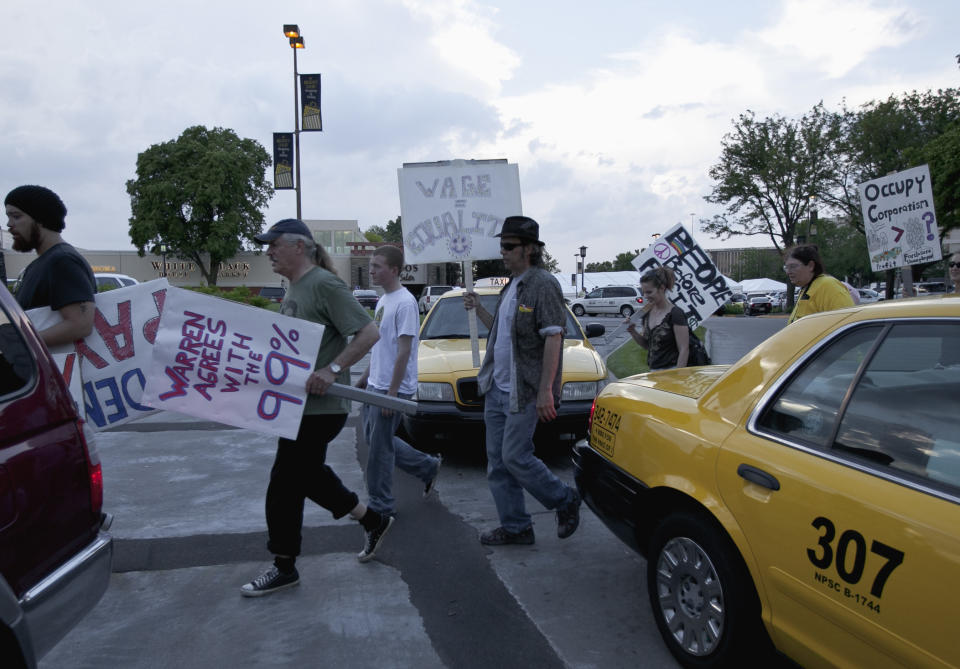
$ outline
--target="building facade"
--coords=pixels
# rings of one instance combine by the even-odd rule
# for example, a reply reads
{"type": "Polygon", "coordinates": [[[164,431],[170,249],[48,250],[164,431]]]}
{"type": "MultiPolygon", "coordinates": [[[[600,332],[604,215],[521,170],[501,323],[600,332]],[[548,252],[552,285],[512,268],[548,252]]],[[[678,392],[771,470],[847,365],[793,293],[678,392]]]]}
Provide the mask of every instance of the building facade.
{"type": "MultiPolygon", "coordinates": [[[[142,282],[165,277],[172,286],[198,286],[206,283],[196,262],[175,257],[147,254],[142,257],[134,250],[90,250],[76,247],[91,265],[95,273],[116,273],[128,275],[142,282]]],[[[330,255],[338,275],[351,287],[369,288],[370,284],[368,270],[369,257],[379,244],[367,241],[361,232],[357,220],[317,220],[309,219],[304,221],[312,233],[314,238],[330,255]]],[[[253,289],[281,286],[281,277],[273,272],[270,261],[262,250],[242,251],[232,258],[220,264],[217,276],[217,286],[227,288],[245,285],[253,289]]],[[[423,286],[430,284],[448,285],[446,263],[426,265],[407,265],[401,276],[401,282],[418,296],[423,286]]],[[[4,229],[0,241],[8,279],[15,279],[36,256],[35,252],[25,253],[12,251],[10,235],[4,229]]]]}

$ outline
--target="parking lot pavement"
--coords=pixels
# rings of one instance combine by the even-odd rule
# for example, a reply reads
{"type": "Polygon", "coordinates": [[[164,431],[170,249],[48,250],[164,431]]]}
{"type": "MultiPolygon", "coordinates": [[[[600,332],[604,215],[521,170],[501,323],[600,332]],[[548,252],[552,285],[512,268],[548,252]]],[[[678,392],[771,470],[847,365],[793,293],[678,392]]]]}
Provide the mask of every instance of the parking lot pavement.
{"type": "MultiPolygon", "coordinates": [[[[238,588],[269,566],[262,505],[274,449],[274,438],[170,413],[158,414],[97,436],[105,483],[105,510],[114,515],[115,561],[110,587],[97,607],[41,662],[41,669],[114,666],[155,668],[307,666],[380,667],[479,667],[499,666],[584,667],[676,666],[660,640],[646,603],[642,560],[626,548],[584,507],[582,526],[568,541],[557,540],[554,514],[528,497],[538,533],[536,545],[491,549],[478,544],[478,533],[497,524],[496,512],[486,484],[483,460],[477,452],[447,455],[438,496],[423,500],[421,482],[404,475],[395,477],[398,518],[374,562],[357,563],[362,533],[356,522],[332,519],[329,513],[308,502],[305,510],[303,555],[298,561],[301,585],[264,598],[244,599],[238,588]]],[[[346,427],[330,446],[328,462],[348,485],[364,498],[361,462],[366,458],[356,405],[346,427]]],[[[548,463],[564,480],[573,481],[569,456],[557,455],[548,463]]]]}

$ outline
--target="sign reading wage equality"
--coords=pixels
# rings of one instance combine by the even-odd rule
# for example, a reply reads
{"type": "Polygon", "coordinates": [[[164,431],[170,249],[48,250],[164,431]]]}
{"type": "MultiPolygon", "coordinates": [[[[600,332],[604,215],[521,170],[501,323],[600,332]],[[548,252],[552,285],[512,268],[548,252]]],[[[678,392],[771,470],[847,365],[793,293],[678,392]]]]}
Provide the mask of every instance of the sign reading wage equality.
{"type": "Polygon", "coordinates": [[[928,165],[923,165],[863,183],[858,187],[869,256],[873,271],[881,271],[909,265],[938,261],[942,256],[933,202],[932,187],[928,165]]]}
{"type": "Polygon", "coordinates": [[[498,233],[506,216],[522,214],[518,166],[504,161],[458,161],[431,163],[412,163],[398,169],[401,220],[406,263],[417,264],[500,258],[498,233]]]}

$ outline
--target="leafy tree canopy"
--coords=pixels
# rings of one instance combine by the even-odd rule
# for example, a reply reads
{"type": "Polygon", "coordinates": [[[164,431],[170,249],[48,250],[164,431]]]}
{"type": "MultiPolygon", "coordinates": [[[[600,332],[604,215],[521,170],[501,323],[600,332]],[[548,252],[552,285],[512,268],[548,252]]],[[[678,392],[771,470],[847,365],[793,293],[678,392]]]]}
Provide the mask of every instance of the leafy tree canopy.
{"type": "Polygon", "coordinates": [[[627,251],[619,253],[613,261],[607,261],[588,263],[585,268],[585,272],[600,272],[627,271],[636,270],[631,261],[640,254],[639,248],[632,251],[627,251]]]}
{"type": "Polygon", "coordinates": [[[365,233],[369,241],[381,241],[402,244],[403,241],[401,217],[399,214],[395,220],[389,220],[385,227],[376,225],[369,227],[365,233]],[[371,238],[371,234],[380,238],[376,239],[371,238]]]}
{"type": "MultiPolygon", "coordinates": [[[[960,154],[942,155],[935,147],[929,156],[924,149],[931,142],[935,143],[960,121],[960,89],[943,89],[935,92],[913,92],[879,101],[872,101],[855,110],[844,108],[833,116],[832,122],[837,133],[837,142],[831,155],[833,169],[828,178],[827,188],[820,194],[826,204],[836,213],[846,216],[856,229],[863,233],[863,222],[858,193],[859,184],[895,171],[900,171],[932,160],[937,162],[941,181],[960,168],[960,154]]],[[[939,180],[933,176],[934,166],[930,165],[935,194],[939,180]]],[[[937,202],[938,223],[941,210],[937,202]]]]}
{"type": "Polygon", "coordinates": [[[702,222],[706,232],[724,239],[740,235],[763,235],[769,237],[778,252],[793,244],[798,224],[806,220],[812,197],[822,191],[832,166],[827,158],[836,139],[836,128],[821,102],[799,119],[789,119],[778,115],[758,120],[752,110],[740,115],[732,131],[723,137],[721,156],[709,173],[715,184],[711,193],[704,198],[709,202],[724,205],[726,213],[702,222]]]}
{"type": "Polygon", "coordinates": [[[131,199],[130,238],[141,256],[163,243],[168,246],[167,255],[196,262],[208,285],[216,285],[219,264],[253,242],[253,236],[261,231],[264,221],[261,211],[274,192],[265,175],[272,159],[262,145],[251,139],[241,139],[230,129],[193,126],[185,130],[177,139],[154,145],[139,154],[137,161],[137,178],[128,181],[126,187],[131,199]]]}
{"type": "Polygon", "coordinates": [[[956,121],[942,134],[928,142],[919,152],[919,161],[929,165],[933,189],[934,203],[938,224],[946,230],[960,226],[960,121],[956,121]]]}

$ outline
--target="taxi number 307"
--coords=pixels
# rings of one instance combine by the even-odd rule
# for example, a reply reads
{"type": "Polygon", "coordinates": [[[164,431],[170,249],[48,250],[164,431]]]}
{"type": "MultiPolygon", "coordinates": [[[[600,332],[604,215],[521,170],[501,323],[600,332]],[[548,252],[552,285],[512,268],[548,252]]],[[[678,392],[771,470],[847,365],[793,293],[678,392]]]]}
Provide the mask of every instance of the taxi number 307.
{"type": "MultiPolygon", "coordinates": [[[[812,564],[821,569],[826,569],[833,563],[840,578],[851,585],[859,583],[864,573],[867,553],[866,541],[862,534],[855,530],[844,530],[836,540],[836,529],[834,523],[828,518],[821,516],[813,519],[812,526],[822,532],[818,541],[819,548],[815,549],[807,548],[807,555],[812,564]]],[[[904,552],[876,540],[872,540],[870,547],[870,552],[886,559],[886,563],[881,566],[874,577],[870,592],[875,597],[880,598],[886,583],[891,574],[904,560],[904,552]]]]}

